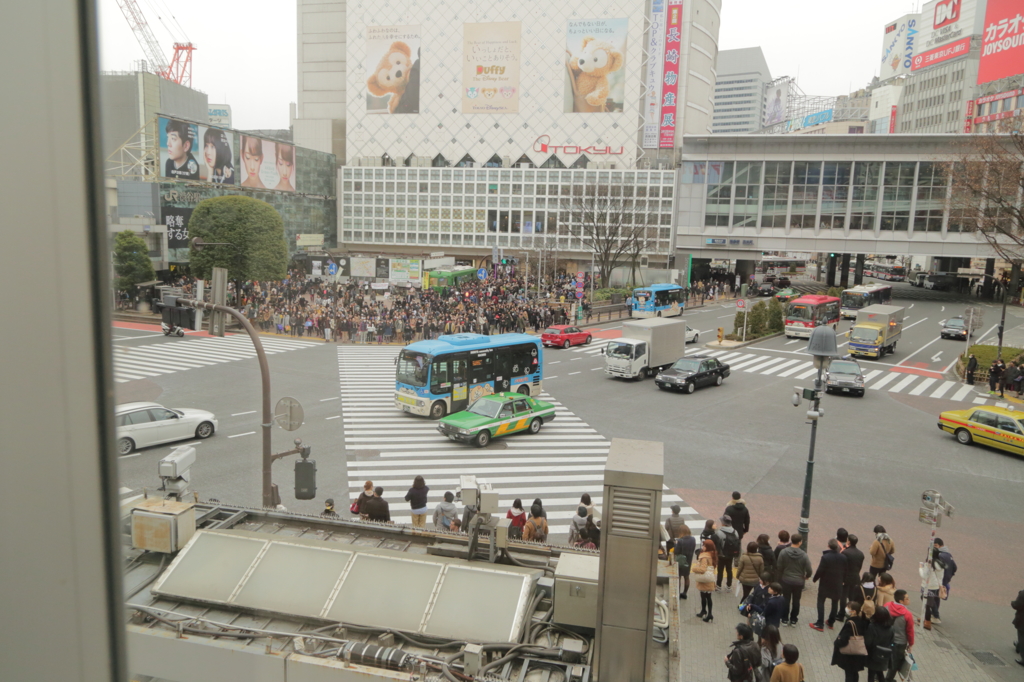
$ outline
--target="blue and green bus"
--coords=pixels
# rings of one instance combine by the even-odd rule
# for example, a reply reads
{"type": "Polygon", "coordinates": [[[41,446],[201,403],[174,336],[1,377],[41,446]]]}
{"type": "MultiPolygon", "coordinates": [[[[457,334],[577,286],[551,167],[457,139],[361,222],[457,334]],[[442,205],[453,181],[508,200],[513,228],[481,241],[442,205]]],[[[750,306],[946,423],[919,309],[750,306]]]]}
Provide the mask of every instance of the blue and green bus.
{"type": "Polygon", "coordinates": [[[683,289],[680,285],[668,283],[661,283],[635,289],[632,295],[632,316],[637,318],[658,317],[666,317],[682,315],[684,311],[684,298],[683,289]]]}
{"type": "Polygon", "coordinates": [[[396,361],[395,407],[402,411],[435,419],[463,410],[480,396],[505,391],[517,391],[525,395],[539,396],[542,385],[542,346],[540,337],[512,333],[488,336],[468,333],[439,336],[436,340],[417,341],[402,349],[396,361]]]}

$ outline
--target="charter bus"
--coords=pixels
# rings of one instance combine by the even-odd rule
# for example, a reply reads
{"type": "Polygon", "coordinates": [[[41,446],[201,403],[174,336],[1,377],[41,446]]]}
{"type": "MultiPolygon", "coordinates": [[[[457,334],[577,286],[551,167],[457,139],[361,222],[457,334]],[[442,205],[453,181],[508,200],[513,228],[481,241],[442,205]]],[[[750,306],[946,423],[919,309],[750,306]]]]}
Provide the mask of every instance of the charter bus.
{"type": "Polygon", "coordinates": [[[475,281],[477,278],[477,269],[473,268],[450,271],[429,271],[423,276],[429,280],[425,283],[427,287],[439,290],[446,287],[450,288],[467,281],[475,281]]]}
{"type": "Polygon", "coordinates": [[[904,266],[881,263],[870,262],[865,264],[864,273],[868,276],[888,281],[904,281],[906,278],[906,269],[904,266]]]}
{"type": "Polygon", "coordinates": [[[525,395],[539,396],[542,386],[542,344],[539,336],[512,333],[489,336],[469,333],[460,333],[412,343],[402,349],[396,361],[395,407],[402,411],[435,419],[464,410],[479,397],[497,392],[516,391],[525,395]]]}
{"type": "Polygon", "coordinates": [[[841,314],[843,318],[856,318],[858,311],[863,307],[876,304],[890,304],[892,299],[892,289],[891,285],[875,284],[859,285],[843,291],[841,295],[841,314]]]}
{"type": "Polygon", "coordinates": [[[773,274],[789,272],[806,273],[806,259],[775,257],[767,257],[756,263],[756,272],[764,274],[773,274]]]}
{"type": "Polygon", "coordinates": [[[635,289],[632,295],[632,317],[639,318],[679,316],[684,313],[684,298],[683,289],[679,284],[663,283],[635,289]]]}
{"type": "Polygon", "coordinates": [[[814,327],[829,325],[835,330],[840,319],[840,299],[834,296],[814,295],[804,295],[790,302],[786,308],[785,321],[785,331],[787,338],[793,338],[800,337],[809,338],[814,327]]]}

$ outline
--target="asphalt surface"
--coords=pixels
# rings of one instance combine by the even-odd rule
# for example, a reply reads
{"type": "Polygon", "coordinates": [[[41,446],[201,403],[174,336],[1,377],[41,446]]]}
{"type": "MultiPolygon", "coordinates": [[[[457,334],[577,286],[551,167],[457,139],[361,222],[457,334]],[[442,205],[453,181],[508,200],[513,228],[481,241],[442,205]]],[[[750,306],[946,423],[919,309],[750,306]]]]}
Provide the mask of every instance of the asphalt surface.
{"type": "MultiPolygon", "coordinates": [[[[939,411],[998,402],[979,391],[966,391],[947,371],[964,344],[938,338],[940,320],[961,312],[966,302],[952,295],[936,301],[901,297],[906,285],[897,285],[897,304],[907,305],[907,327],[895,353],[879,362],[862,362],[866,373],[877,371],[864,398],[826,395],[818,430],[810,521],[812,558],[841,525],[858,535],[866,551],[874,524],[884,524],[897,542],[896,584],[917,593],[917,566],[929,541],[930,528],[917,520],[921,491],[939,489],[957,511],[938,531],[960,564],[950,600],[942,606],[943,631],[967,651],[991,651],[1008,666],[982,666],[996,680],[1018,680],[1020,668],[1013,663],[1010,601],[1024,585],[1023,554],[1015,540],[1024,530],[1024,459],[980,447],[964,447],[935,427],[939,411]]],[[[752,511],[752,533],[797,530],[810,434],[805,404],[798,409],[789,402],[795,386],[812,386],[803,345],[779,337],[733,351],[702,349],[720,325],[730,332],[735,306],[718,302],[685,315],[687,323],[700,332],[700,342],[687,353],[711,352],[737,367],[721,387],[706,387],[689,396],[658,391],[651,380],[630,382],[604,376],[600,340],[621,334],[618,322],[599,328],[593,347],[545,350],[545,391],[603,439],[621,437],[665,442],[665,483],[702,518],[718,518],[734,489],[742,492],[752,511]]],[[[192,487],[201,497],[260,506],[260,385],[256,360],[240,358],[123,382],[117,386],[118,401],[152,400],[170,407],[197,407],[215,412],[221,422],[218,434],[196,446],[200,456],[192,471],[192,487]]],[[[331,495],[342,509],[361,477],[346,471],[359,458],[345,448],[345,416],[339,394],[339,354],[335,345],[321,343],[278,352],[270,358],[273,402],[285,395],[299,399],[306,411],[305,424],[293,434],[274,427],[274,451],[287,450],[296,436],[312,447],[318,467],[317,500],[294,500],[290,458],[274,464],[274,479],[287,509],[316,512],[331,495]]],[[[123,486],[156,488],[156,462],[175,445],[148,448],[120,460],[123,486]]],[[[115,329],[116,347],[196,343],[200,339],[177,339],[135,330],[115,329]]],[[[1013,308],[1007,313],[1007,345],[1024,341],[1024,310],[1013,308]]],[[[993,336],[1000,309],[985,304],[984,330],[975,340],[993,336]]],[[[358,351],[346,349],[346,373],[359,375],[358,351]]],[[[393,417],[381,404],[381,420],[393,417]]]]}

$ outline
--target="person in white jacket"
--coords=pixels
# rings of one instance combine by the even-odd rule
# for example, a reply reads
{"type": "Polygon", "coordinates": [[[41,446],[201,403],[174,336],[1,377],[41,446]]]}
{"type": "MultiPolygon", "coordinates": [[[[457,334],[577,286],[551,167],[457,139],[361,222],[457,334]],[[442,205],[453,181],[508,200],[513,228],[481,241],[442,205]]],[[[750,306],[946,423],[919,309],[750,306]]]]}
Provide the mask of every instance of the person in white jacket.
{"type": "Polygon", "coordinates": [[[932,614],[938,611],[939,592],[942,582],[945,566],[939,557],[939,549],[933,546],[930,551],[928,561],[919,563],[919,573],[921,580],[922,597],[926,600],[925,616],[922,625],[927,631],[932,629],[932,614]]]}

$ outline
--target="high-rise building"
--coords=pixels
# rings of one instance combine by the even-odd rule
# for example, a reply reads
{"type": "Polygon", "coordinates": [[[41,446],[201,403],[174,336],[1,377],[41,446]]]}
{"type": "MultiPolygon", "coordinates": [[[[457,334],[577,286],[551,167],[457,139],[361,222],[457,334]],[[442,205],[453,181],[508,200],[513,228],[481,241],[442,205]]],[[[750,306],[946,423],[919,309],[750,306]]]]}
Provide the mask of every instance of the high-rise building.
{"type": "Polygon", "coordinates": [[[714,111],[711,130],[713,134],[756,133],[762,126],[765,107],[765,86],[773,80],[760,46],[730,50],[719,51],[716,67],[716,79],[714,93],[714,111]]]}

